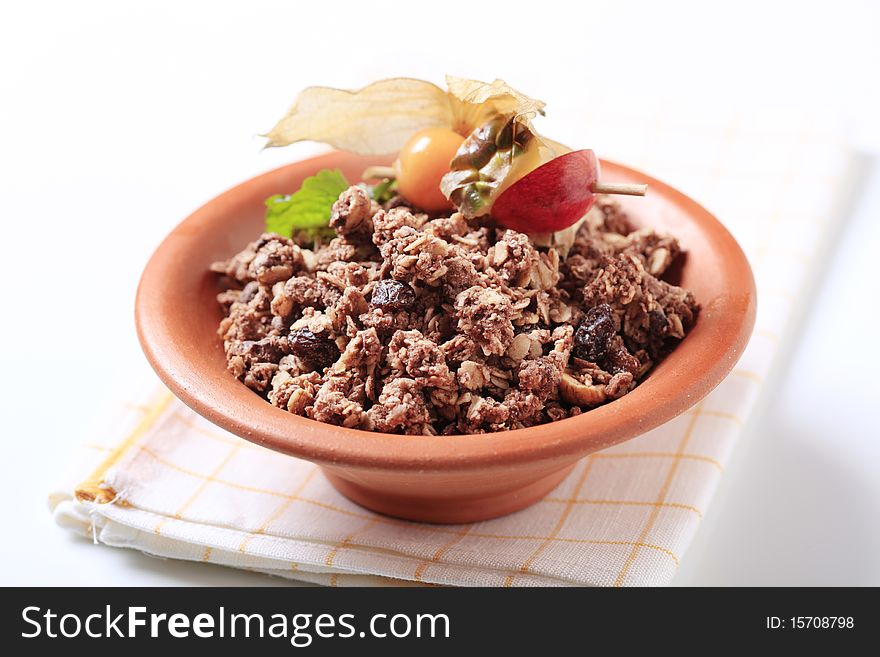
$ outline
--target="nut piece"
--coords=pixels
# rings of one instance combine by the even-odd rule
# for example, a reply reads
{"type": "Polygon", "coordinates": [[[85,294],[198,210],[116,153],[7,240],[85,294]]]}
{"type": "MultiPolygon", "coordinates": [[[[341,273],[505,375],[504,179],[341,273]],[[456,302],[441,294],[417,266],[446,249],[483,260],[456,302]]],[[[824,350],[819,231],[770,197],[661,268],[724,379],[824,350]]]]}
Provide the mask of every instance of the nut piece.
{"type": "Polygon", "coordinates": [[[582,383],[568,373],[563,373],[559,388],[562,399],[570,404],[575,405],[580,407],[597,405],[605,401],[606,397],[605,389],[605,385],[592,385],[588,386],[582,383]]]}
{"type": "Polygon", "coordinates": [[[673,256],[668,249],[664,247],[660,247],[652,253],[648,261],[648,271],[653,275],[658,276],[666,270],[671,263],[673,256]]]}

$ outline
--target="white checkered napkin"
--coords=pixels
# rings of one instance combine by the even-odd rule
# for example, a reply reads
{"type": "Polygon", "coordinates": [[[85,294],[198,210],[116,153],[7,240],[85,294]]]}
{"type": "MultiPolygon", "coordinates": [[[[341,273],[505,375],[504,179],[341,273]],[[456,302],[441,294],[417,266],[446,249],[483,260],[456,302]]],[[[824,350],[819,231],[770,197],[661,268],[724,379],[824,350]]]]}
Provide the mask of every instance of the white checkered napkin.
{"type": "Polygon", "coordinates": [[[162,389],[153,399],[132,393],[112,428],[82,450],[86,461],[79,472],[79,491],[108,487],[118,494],[113,503],[97,504],[75,500],[75,485],[65,486],[51,496],[57,522],[109,545],[129,547],[165,557],[207,561],[330,585],[430,583],[450,585],[661,585],[670,581],[706,509],[739,432],[757,398],[809,271],[818,265],[815,251],[833,223],[851,161],[847,149],[830,137],[788,119],[777,124],[738,117],[723,124],[677,114],[668,117],[604,116],[595,110],[587,123],[604,127],[596,150],[653,172],[688,191],[725,221],[746,249],[755,269],[760,299],[756,332],[739,366],[713,393],[686,413],[646,435],[585,458],[559,487],[533,507],[500,519],[460,526],[435,526],[397,520],[372,513],[346,500],[329,485],[314,465],[254,446],[206,422],[162,389]]]}

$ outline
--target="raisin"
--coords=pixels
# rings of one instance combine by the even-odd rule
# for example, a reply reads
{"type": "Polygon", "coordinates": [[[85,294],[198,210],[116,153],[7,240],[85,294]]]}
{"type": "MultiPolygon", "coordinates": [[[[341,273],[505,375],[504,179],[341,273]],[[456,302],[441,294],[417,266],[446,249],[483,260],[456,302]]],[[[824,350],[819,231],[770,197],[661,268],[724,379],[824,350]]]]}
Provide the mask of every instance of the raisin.
{"type": "Polygon", "coordinates": [[[411,308],[415,303],[416,298],[415,293],[410,285],[391,279],[387,279],[378,281],[373,290],[370,304],[374,307],[390,310],[405,310],[411,308]]]}
{"type": "Polygon", "coordinates": [[[337,360],[340,354],[339,350],[335,342],[322,335],[317,335],[307,329],[300,329],[289,333],[288,340],[291,351],[309,366],[317,370],[329,366],[337,360]]]}
{"type": "Polygon", "coordinates": [[[616,331],[611,308],[608,304],[601,304],[590,309],[574,335],[574,355],[581,359],[596,363],[606,355],[609,341],[616,331]]]}

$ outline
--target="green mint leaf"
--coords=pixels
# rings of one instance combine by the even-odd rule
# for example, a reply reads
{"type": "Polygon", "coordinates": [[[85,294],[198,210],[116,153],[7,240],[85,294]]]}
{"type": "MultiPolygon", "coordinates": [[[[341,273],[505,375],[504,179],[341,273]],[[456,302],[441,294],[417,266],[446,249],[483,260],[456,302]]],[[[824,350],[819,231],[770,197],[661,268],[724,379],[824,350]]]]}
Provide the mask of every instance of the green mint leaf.
{"type": "Polygon", "coordinates": [[[342,192],[351,186],[339,169],[329,170],[325,169],[304,180],[299,190],[291,195],[274,195],[265,201],[266,207],[265,227],[267,232],[273,232],[290,237],[297,231],[304,231],[312,235],[327,231],[332,206],[342,192]]]}

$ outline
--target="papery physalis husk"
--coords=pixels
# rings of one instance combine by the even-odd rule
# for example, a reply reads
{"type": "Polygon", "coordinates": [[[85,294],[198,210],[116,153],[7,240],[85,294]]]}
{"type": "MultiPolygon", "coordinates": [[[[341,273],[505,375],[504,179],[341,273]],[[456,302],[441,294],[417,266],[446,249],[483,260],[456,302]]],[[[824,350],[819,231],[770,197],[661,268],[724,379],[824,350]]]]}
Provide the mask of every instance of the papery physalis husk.
{"type": "Polygon", "coordinates": [[[454,104],[455,124],[450,127],[464,137],[486,123],[498,117],[515,115],[521,117],[521,122],[528,126],[533,118],[539,114],[543,115],[544,102],[529,97],[517,91],[499,79],[489,83],[446,75],[446,81],[448,90],[454,104]]]}
{"type": "Polygon", "coordinates": [[[308,87],[299,94],[293,106],[267,135],[267,147],[285,146],[298,141],[308,140],[326,143],[340,149],[364,155],[381,155],[397,152],[416,131],[434,127],[449,127],[454,123],[453,107],[448,93],[430,82],[407,78],[395,78],[376,82],[356,91],[352,91],[323,87],[308,87]]]}
{"type": "Polygon", "coordinates": [[[416,131],[434,127],[446,127],[466,136],[488,121],[500,116],[517,115],[527,126],[530,119],[543,111],[544,103],[530,98],[516,91],[500,80],[489,83],[447,76],[448,92],[427,81],[408,78],[396,78],[379,81],[355,91],[321,87],[308,87],[299,94],[292,108],[267,134],[267,147],[285,146],[298,141],[311,140],[329,144],[337,148],[365,155],[382,155],[398,151],[416,131]]]}

